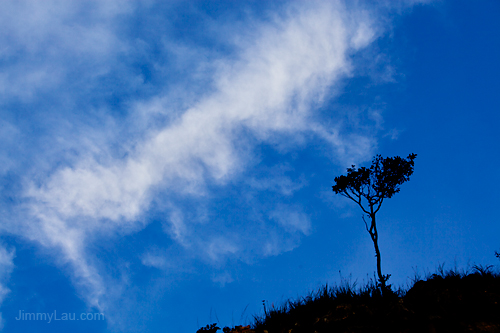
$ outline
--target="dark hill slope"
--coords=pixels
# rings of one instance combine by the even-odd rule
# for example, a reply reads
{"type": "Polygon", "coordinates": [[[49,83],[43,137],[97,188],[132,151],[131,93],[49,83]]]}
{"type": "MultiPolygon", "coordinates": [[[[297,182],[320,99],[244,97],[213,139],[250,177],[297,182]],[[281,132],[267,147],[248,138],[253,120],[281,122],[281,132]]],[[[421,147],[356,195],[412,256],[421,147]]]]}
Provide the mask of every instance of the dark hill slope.
{"type": "MultiPolygon", "coordinates": [[[[312,333],[351,332],[356,333],[367,332],[412,332],[500,332],[500,275],[491,273],[487,270],[477,269],[473,274],[459,274],[455,272],[449,272],[445,274],[435,274],[426,280],[416,282],[409,290],[382,296],[374,284],[370,284],[356,291],[349,285],[333,288],[326,287],[315,294],[293,302],[289,302],[280,308],[267,310],[263,317],[256,317],[254,324],[244,330],[249,333],[312,333]]],[[[244,331],[239,327],[232,332],[244,331]]],[[[226,333],[231,329],[225,328],[226,333]]]]}

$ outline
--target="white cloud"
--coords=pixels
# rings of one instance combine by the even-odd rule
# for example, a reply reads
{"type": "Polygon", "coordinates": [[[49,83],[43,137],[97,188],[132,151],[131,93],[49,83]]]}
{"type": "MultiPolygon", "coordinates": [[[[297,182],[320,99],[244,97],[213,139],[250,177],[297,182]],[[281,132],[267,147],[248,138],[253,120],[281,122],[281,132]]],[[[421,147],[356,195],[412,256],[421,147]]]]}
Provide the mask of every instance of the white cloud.
{"type": "Polygon", "coordinates": [[[310,233],[311,229],[311,223],[309,217],[304,213],[297,209],[296,207],[283,205],[280,205],[270,213],[270,217],[275,220],[285,228],[289,232],[299,232],[306,235],[310,233]]]}
{"type": "Polygon", "coordinates": [[[302,178],[297,181],[292,180],[290,177],[286,176],[286,172],[292,170],[291,166],[285,165],[277,165],[270,168],[263,168],[265,176],[259,177],[252,177],[245,181],[249,186],[257,191],[271,191],[279,193],[285,196],[291,196],[295,192],[304,186],[305,186],[306,182],[304,178],[302,178]]]}
{"type": "MultiPolygon", "coordinates": [[[[320,9],[313,8],[261,29],[259,38],[252,42],[237,61],[231,62],[219,71],[216,81],[217,91],[187,111],[178,119],[139,146],[126,160],[117,160],[101,163],[91,159],[83,161],[74,167],[57,170],[41,188],[31,188],[29,195],[53,212],[67,219],[81,216],[116,221],[122,218],[129,220],[136,218],[147,205],[149,192],[152,187],[161,183],[170,187],[180,180],[183,187],[182,191],[192,193],[201,189],[207,177],[222,183],[243,165],[245,156],[238,155],[239,134],[242,128],[251,129],[251,134],[263,141],[274,135],[289,132],[313,131],[323,136],[338,146],[339,153],[345,150],[342,138],[310,120],[312,103],[317,103],[329,87],[350,72],[349,54],[366,45],[373,37],[373,32],[368,33],[365,22],[358,22],[359,26],[347,27],[340,8],[320,5],[320,9]],[[354,35],[357,41],[355,49],[349,46],[354,35]],[[372,36],[360,39],[359,34],[372,36]]],[[[102,228],[100,223],[89,228],[102,228]]],[[[368,151],[358,151],[364,155],[368,151]]],[[[360,137],[361,141],[369,139],[360,137]]]]}
{"type": "Polygon", "coordinates": [[[141,261],[143,265],[156,268],[163,270],[165,270],[170,267],[169,263],[165,257],[165,256],[155,254],[148,252],[143,256],[141,261]]]}
{"type": "Polygon", "coordinates": [[[214,282],[218,283],[220,287],[224,287],[225,285],[234,281],[234,278],[227,272],[223,272],[213,276],[212,279],[214,282]]]}
{"type": "Polygon", "coordinates": [[[10,67],[0,75],[0,96],[11,98],[17,96],[24,100],[33,98],[35,94],[61,88],[66,76],[76,68],[87,67],[87,75],[94,76],[101,75],[108,70],[110,63],[118,54],[127,52],[127,45],[118,38],[114,30],[114,19],[133,10],[132,1],[88,1],[84,2],[51,0],[46,1],[26,0],[24,1],[1,1],[0,6],[0,44],[4,46],[0,50],[0,58],[10,61],[10,67]]]}
{"type": "MultiPolygon", "coordinates": [[[[331,145],[332,156],[342,161],[369,156],[375,143],[375,138],[364,133],[343,131],[341,118],[337,123],[325,125],[313,112],[342,86],[342,81],[352,75],[351,56],[369,45],[381,32],[382,28],[372,13],[356,7],[345,8],[340,0],[329,3],[295,4],[284,14],[269,22],[253,22],[255,30],[239,39],[236,54],[229,59],[217,59],[215,75],[211,79],[211,89],[194,102],[176,101],[169,105],[170,93],[133,104],[132,118],[145,120],[139,127],[149,125],[148,116],[167,115],[167,120],[140,136],[141,140],[124,148],[123,157],[110,156],[108,142],[104,139],[93,146],[92,153],[84,151],[77,158],[54,170],[49,176],[34,180],[25,179],[29,184],[25,193],[31,215],[23,235],[46,246],[62,250],[63,262],[72,264],[76,282],[91,305],[102,306],[101,299],[109,288],[85,246],[95,238],[103,238],[135,232],[145,227],[143,216],[150,208],[154,196],[165,193],[199,200],[210,197],[209,185],[222,188],[253,163],[253,148],[264,142],[289,149],[299,142],[307,145],[307,137],[317,137],[331,145]],[[180,111],[174,108],[183,105],[187,108],[180,111]]],[[[88,2],[95,11],[87,11],[79,3],[55,2],[40,4],[35,1],[19,5],[13,2],[3,3],[4,12],[10,12],[13,18],[3,21],[11,36],[21,42],[3,43],[14,47],[1,50],[3,56],[11,56],[19,51],[36,56],[41,53],[49,61],[26,68],[15,68],[0,79],[0,94],[29,97],[41,89],[56,89],[71,65],[66,61],[58,62],[60,54],[82,60],[91,71],[85,80],[108,71],[120,52],[127,52],[129,45],[120,39],[115,31],[114,18],[129,12],[131,7],[120,2],[88,2]],[[81,24],[77,17],[85,12],[91,18],[81,24]],[[56,45],[54,51],[43,49],[48,43],[56,45]],[[15,23],[15,17],[24,15],[23,22],[15,23]],[[73,19],[77,22],[74,26],[67,26],[73,19]],[[19,79],[24,76],[32,79],[25,81],[19,79]],[[99,59],[103,64],[93,64],[99,59]]],[[[196,227],[174,202],[166,202],[171,217],[163,229],[182,246],[197,251],[214,262],[245,251],[244,238],[233,231],[199,236],[190,231],[196,227]]],[[[276,230],[284,230],[292,234],[308,234],[311,229],[311,220],[299,209],[282,206],[259,221],[274,219],[281,229],[271,228],[260,255],[274,255],[297,246],[297,237],[284,238],[276,230]]],[[[259,184],[249,184],[254,188],[267,188],[289,195],[301,186],[291,182],[281,187],[269,180],[259,184]]],[[[145,255],[142,259],[144,265],[163,268],[169,265],[157,255],[145,255]]]]}
{"type": "Polygon", "coordinates": [[[0,152],[0,175],[2,175],[8,171],[16,166],[16,162],[13,156],[15,152],[14,143],[18,141],[21,135],[19,129],[10,123],[4,120],[0,120],[0,140],[3,144],[2,148],[3,148],[0,152]]]}
{"type": "MultiPolygon", "coordinates": [[[[13,260],[15,256],[15,251],[13,250],[9,251],[4,247],[0,245],[0,305],[10,291],[5,285],[9,278],[14,266],[13,260]]],[[[2,318],[0,312],[0,330],[2,330],[4,325],[4,319],[2,318]]]]}

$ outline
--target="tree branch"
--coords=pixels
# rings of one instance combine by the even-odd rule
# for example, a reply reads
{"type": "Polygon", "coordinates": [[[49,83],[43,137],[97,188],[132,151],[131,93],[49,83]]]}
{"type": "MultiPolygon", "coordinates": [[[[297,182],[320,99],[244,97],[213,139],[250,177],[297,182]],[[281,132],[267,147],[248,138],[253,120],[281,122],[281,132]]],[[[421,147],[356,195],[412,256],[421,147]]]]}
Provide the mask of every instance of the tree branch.
{"type": "Polygon", "coordinates": [[[366,214],[369,214],[369,212],[362,206],[361,201],[361,195],[357,193],[354,192],[352,188],[351,190],[353,195],[359,199],[357,200],[347,192],[347,189],[345,192],[341,192],[341,195],[348,198],[357,203],[366,214]]]}
{"type": "Polygon", "coordinates": [[[357,202],[359,206],[360,206],[364,213],[365,212],[367,214],[369,214],[369,212],[362,206],[361,201],[361,197],[359,201],[360,202],[357,202]]]}
{"type": "Polygon", "coordinates": [[[366,221],[365,222],[365,218],[363,214],[362,217],[362,218],[365,225],[366,229],[370,234],[371,236],[371,233],[368,227],[368,225],[366,221]]]}
{"type": "Polygon", "coordinates": [[[379,199],[381,200],[379,201],[377,209],[374,211],[374,214],[378,212],[381,207],[383,201],[383,197],[379,199]]]}
{"type": "Polygon", "coordinates": [[[349,194],[347,191],[347,189],[345,192],[341,192],[341,196],[342,195],[350,199],[355,202],[357,202],[357,200],[356,200],[350,195],[349,194]]]}
{"type": "Polygon", "coordinates": [[[361,202],[362,194],[360,193],[352,193],[357,196],[358,200],[357,201],[353,199],[353,201],[355,201],[366,214],[370,214],[369,213],[363,206],[361,202]]]}

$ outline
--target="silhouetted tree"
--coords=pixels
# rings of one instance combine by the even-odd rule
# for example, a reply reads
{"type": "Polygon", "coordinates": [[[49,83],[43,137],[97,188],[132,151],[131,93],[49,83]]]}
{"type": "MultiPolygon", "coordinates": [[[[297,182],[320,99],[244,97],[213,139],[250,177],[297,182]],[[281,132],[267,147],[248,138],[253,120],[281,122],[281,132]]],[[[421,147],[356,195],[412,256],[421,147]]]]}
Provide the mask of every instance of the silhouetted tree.
{"type": "Polygon", "coordinates": [[[375,217],[381,206],[385,198],[390,198],[396,193],[400,191],[400,185],[409,180],[410,175],[412,175],[414,167],[414,160],[417,154],[410,154],[406,159],[399,157],[384,158],[380,155],[376,155],[373,159],[370,168],[361,167],[358,170],[353,164],[351,168],[347,168],[347,175],[342,175],[335,178],[335,185],[331,187],[336,194],[340,194],[350,199],[358,204],[364,213],[362,216],[366,229],[370,235],[374,244],[377,261],[377,270],[380,286],[383,292],[387,290],[386,282],[391,275],[383,275],[381,267],[381,257],[378,245],[378,235],[376,221],[375,217]],[[370,220],[369,225],[365,219],[365,214],[370,220]]]}

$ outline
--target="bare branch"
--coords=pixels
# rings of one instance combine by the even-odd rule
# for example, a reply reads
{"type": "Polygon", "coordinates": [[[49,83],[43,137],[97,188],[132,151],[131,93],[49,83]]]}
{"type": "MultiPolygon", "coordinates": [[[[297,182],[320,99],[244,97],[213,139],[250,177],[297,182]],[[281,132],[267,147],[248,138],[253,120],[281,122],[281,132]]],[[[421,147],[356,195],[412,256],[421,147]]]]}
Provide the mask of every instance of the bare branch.
{"type": "Polygon", "coordinates": [[[360,207],[363,211],[364,212],[367,214],[371,214],[362,206],[361,202],[361,198],[359,201],[360,202],[357,202],[360,207]]]}
{"type": "Polygon", "coordinates": [[[366,223],[365,218],[363,214],[362,217],[362,218],[365,225],[367,231],[371,234],[370,230],[369,230],[367,222],[366,223]]]}
{"type": "Polygon", "coordinates": [[[350,199],[355,202],[359,202],[351,196],[347,191],[347,189],[345,192],[341,192],[341,196],[342,195],[350,199]]]}
{"type": "MultiPolygon", "coordinates": [[[[371,214],[362,206],[361,199],[361,195],[357,193],[353,192],[352,194],[356,197],[357,197],[357,200],[347,192],[347,189],[346,191],[339,193],[343,196],[350,199],[358,204],[363,211],[364,212],[367,214],[371,214]]],[[[352,189],[351,190],[352,192],[352,189]]]]}
{"type": "Polygon", "coordinates": [[[340,195],[344,196],[344,197],[352,199],[349,195],[343,192],[340,192],[340,195]]]}
{"type": "Polygon", "coordinates": [[[362,192],[353,187],[350,187],[351,190],[353,194],[357,196],[359,198],[362,194],[362,192]]]}
{"type": "Polygon", "coordinates": [[[377,213],[381,207],[383,200],[383,196],[380,200],[379,204],[378,202],[378,206],[377,209],[373,212],[376,213],[377,213]]]}

